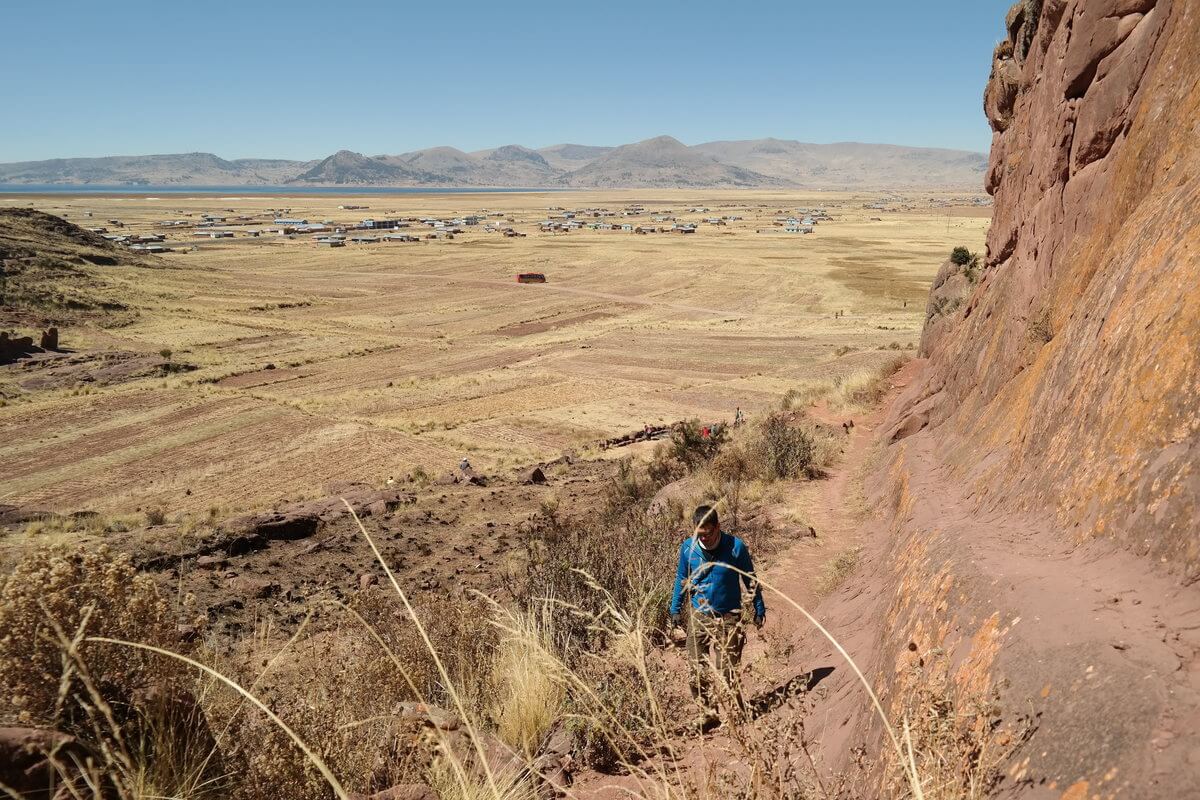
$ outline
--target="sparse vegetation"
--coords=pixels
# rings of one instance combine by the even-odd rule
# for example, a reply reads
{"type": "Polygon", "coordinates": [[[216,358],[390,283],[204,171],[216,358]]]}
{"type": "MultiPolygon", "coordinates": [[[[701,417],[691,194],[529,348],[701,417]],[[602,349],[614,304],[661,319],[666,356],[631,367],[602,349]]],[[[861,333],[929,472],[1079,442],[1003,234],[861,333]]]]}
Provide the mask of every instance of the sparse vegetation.
{"type": "Polygon", "coordinates": [[[492,713],[500,739],[529,758],[534,758],[546,732],[560,718],[565,697],[564,681],[556,672],[558,664],[545,656],[555,650],[552,606],[548,600],[541,608],[516,613],[513,624],[502,635],[494,669],[495,699],[492,713]]]}
{"type": "Polygon", "coordinates": [[[1027,336],[1030,341],[1040,345],[1048,344],[1053,338],[1053,332],[1049,310],[1047,309],[1037,316],[1031,319],[1028,324],[1027,336]]]}
{"type": "MultiPolygon", "coordinates": [[[[476,742],[524,766],[540,757],[551,735],[569,733],[577,763],[630,774],[651,794],[776,798],[819,796],[804,761],[804,733],[797,716],[750,721],[727,703],[728,733],[737,763],[690,789],[657,757],[681,739],[680,727],[693,711],[672,661],[660,649],[667,643],[666,606],[686,505],[702,498],[721,503],[722,516],[768,564],[774,523],[802,525],[802,514],[782,514],[764,522],[759,505],[780,504],[798,489],[792,481],[821,474],[846,438],[802,413],[814,400],[849,409],[883,395],[873,365],[899,329],[881,294],[855,285],[855,346],[820,344],[798,348],[795,365],[742,361],[744,344],[706,339],[700,327],[662,317],[644,328],[670,348],[701,352],[715,365],[712,380],[696,381],[694,364],[649,363],[637,369],[671,370],[681,392],[669,397],[658,384],[643,395],[595,403],[597,381],[629,378],[596,358],[586,380],[542,358],[534,370],[508,357],[517,349],[564,352],[583,340],[568,326],[521,341],[454,334],[454,360],[435,347],[414,355],[398,308],[347,311],[346,295],[377,289],[314,278],[300,291],[321,298],[311,312],[261,314],[311,303],[266,303],[250,309],[271,326],[263,337],[242,335],[246,309],[224,303],[190,321],[179,271],[145,282],[176,305],[149,309],[139,353],[169,341],[202,367],[195,380],[147,380],[128,394],[89,382],[19,398],[49,418],[64,407],[79,415],[137,400],[152,414],[186,400],[187,438],[175,427],[154,429],[183,461],[195,454],[193,432],[213,449],[246,432],[220,410],[249,408],[266,435],[257,459],[296,478],[287,496],[316,496],[318,481],[302,461],[336,453],[357,479],[378,486],[383,475],[408,476],[412,495],[466,452],[489,469],[546,460],[627,422],[640,401],[656,424],[678,418],[667,404],[732,405],[730,389],[777,393],[782,375],[799,376],[777,411],[703,437],[698,419],[683,424],[649,459],[618,462],[597,503],[581,507],[555,470],[547,487],[527,487],[532,519],[513,523],[465,514],[464,523],[521,539],[526,554],[498,550],[489,567],[506,574],[514,598],[502,606],[441,586],[401,599],[379,574],[331,573],[328,603],[292,586],[261,585],[221,549],[206,567],[190,554],[181,570],[212,577],[239,604],[262,591],[264,614],[237,630],[215,630],[223,605],[197,607],[174,576],[152,593],[126,560],[63,567],[51,558],[14,571],[65,620],[62,637],[48,624],[20,627],[0,614],[0,653],[15,658],[36,643],[41,673],[12,676],[38,689],[51,712],[21,719],[64,730],[109,753],[96,763],[120,800],[154,796],[256,800],[266,794],[302,800],[338,794],[311,757],[318,756],[349,792],[373,792],[395,783],[429,783],[440,798],[532,800],[540,780],[521,771],[492,774],[470,754],[457,764],[451,754],[476,742]],[[311,748],[311,755],[244,695],[172,657],[89,640],[91,635],[157,646],[207,664],[257,698],[311,748]],[[165,715],[136,684],[177,686],[183,717],[165,715]],[[461,725],[445,731],[410,717],[420,701],[446,708],[461,725]],[[373,332],[394,322],[397,335],[381,347],[373,332]],[[59,698],[57,676],[69,669],[71,695],[59,698]],[[266,358],[303,374],[264,373],[266,358]],[[302,439],[301,456],[271,446],[302,439]]],[[[140,517],[53,517],[28,525],[29,538],[166,525],[150,535],[199,554],[222,515],[220,486],[253,487],[255,471],[233,463],[224,475],[118,490],[140,517]]],[[[430,503],[367,520],[392,564],[408,558],[433,564],[443,553],[400,535],[402,515],[452,506],[430,503]]],[[[424,330],[448,328],[448,313],[467,321],[474,300],[445,304],[429,295],[415,298],[424,330]]],[[[215,297],[270,298],[236,268],[214,273],[215,297]]],[[[820,272],[821,290],[840,301],[845,286],[820,272]]],[[[266,257],[261,267],[274,281],[286,274],[266,257]]],[[[270,498],[237,496],[248,510],[270,498]]],[[[588,320],[588,348],[593,332],[612,322],[588,320]]],[[[97,465],[105,476],[120,474],[107,460],[97,465]]],[[[748,285],[764,278],[738,272],[748,285]]],[[[9,693],[7,661],[0,682],[9,693]]]]}
{"type": "Polygon", "coordinates": [[[876,369],[859,372],[843,378],[835,379],[832,390],[828,396],[829,407],[843,409],[852,409],[873,406],[883,399],[890,387],[890,378],[908,362],[909,356],[896,354],[876,369]]]}
{"type": "Polygon", "coordinates": [[[724,426],[711,427],[702,425],[698,420],[693,419],[681,423],[672,430],[669,455],[686,470],[693,470],[710,461],[728,440],[728,428],[724,426]]]}
{"type": "MultiPolygon", "coordinates": [[[[961,267],[963,273],[969,284],[974,284],[978,281],[981,265],[981,258],[979,254],[971,252],[967,247],[958,246],[953,249],[950,259],[953,263],[961,267]]],[[[948,313],[954,309],[945,309],[944,313],[948,313]]]]}
{"type": "Polygon", "coordinates": [[[847,578],[857,565],[860,554],[859,549],[853,548],[839,553],[826,564],[822,577],[820,590],[822,594],[827,594],[841,585],[847,578]]]}
{"type": "Polygon", "coordinates": [[[767,414],[758,421],[748,449],[757,463],[760,474],[768,481],[773,481],[795,477],[810,468],[813,463],[815,448],[812,436],[802,428],[792,424],[788,416],[781,412],[767,414]]]}
{"type": "Polygon", "coordinates": [[[908,776],[910,770],[921,776],[924,787],[920,797],[924,800],[983,800],[992,796],[1004,777],[1004,767],[1010,757],[1032,734],[1035,728],[1033,720],[1019,717],[1006,727],[1002,721],[997,691],[958,685],[952,676],[949,655],[940,650],[920,654],[900,680],[905,694],[901,719],[912,748],[912,761],[906,764],[894,758],[887,759],[888,781],[892,796],[905,799],[918,797],[908,776]]]}

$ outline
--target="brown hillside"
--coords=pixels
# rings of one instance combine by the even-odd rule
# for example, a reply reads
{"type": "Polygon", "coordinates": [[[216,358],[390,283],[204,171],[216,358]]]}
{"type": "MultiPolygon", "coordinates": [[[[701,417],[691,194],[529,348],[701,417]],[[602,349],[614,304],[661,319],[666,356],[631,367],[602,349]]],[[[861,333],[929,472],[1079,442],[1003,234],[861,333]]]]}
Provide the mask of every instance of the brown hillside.
{"type": "MultiPolygon", "coordinates": [[[[884,463],[874,476],[875,497],[884,512],[864,576],[825,605],[824,618],[865,665],[893,718],[913,721],[918,761],[1001,758],[1004,778],[986,792],[1003,796],[1159,798],[1193,796],[1200,783],[1200,543],[1200,364],[1200,286],[1195,279],[1200,243],[1200,4],[1178,0],[1050,0],[1018,3],[1007,16],[1008,39],[999,46],[984,105],[995,132],[987,184],[997,201],[983,276],[927,343],[929,360],[894,406],[883,433],[884,463]]],[[[845,677],[813,718],[827,719],[821,741],[830,764],[848,764],[850,748],[865,740],[887,755],[886,739],[858,704],[862,697],[845,677]]]]}
{"type": "Polygon", "coordinates": [[[154,260],[113,244],[102,236],[59,217],[29,208],[0,209],[0,327],[19,326],[60,325],[85,318],[113,322],[128,317],[127,293],[118,288],[105,273],[105,269],[120,266],[152,264],[154,260]]]}

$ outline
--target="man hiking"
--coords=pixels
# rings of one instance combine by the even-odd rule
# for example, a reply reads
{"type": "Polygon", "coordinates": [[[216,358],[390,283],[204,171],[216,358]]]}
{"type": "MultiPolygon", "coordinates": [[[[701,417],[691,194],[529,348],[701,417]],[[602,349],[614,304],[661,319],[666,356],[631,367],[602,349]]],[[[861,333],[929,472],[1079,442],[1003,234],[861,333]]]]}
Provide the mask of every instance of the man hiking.
{"type": "Polygon", "coordinates": [[[753,593],[753,623],[760,628],[764,624],[766,611],[761,591],[754,577],[754,567],[748,547],[738,538],[721,530],[716,510],[706,504],[695,508],[693,516],[694,533],[681,544],[676,580],[669,610],[673,625],[681,626],[684,595],[691,599],[687,630],[687,647],[691,671],[691,688],[693,696],[702,706],[704,717],[700,727],[706,729],[718,723],[714,705],[710,672],[721,676],[739,704],[741,700],[738,673],[744,638],[744,625],[742,619],[742,587],[753,593]]]}

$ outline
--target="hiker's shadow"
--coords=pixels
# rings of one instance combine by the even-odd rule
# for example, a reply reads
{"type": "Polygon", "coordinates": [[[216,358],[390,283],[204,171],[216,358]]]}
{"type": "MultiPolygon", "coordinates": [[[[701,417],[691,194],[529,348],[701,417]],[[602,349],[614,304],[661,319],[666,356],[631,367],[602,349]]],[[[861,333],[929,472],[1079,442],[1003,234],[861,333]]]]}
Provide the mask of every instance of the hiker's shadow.
{"type": "Polygon", "coordinates": [[[774,688],[760,694],[749,701],[747,705],[750,718],[756,719],[784,705],[789,699],[810,692],[822,681],[835,671],[835,667],[821,667],[796,676],[774,688]]]}

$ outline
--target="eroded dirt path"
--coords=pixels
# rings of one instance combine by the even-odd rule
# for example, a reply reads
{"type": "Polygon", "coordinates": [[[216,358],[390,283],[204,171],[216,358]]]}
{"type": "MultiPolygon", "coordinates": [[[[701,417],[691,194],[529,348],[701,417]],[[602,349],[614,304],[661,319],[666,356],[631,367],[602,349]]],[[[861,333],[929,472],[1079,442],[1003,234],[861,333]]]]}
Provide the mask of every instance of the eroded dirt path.
{"type": "MultiPolygon", "coordinates": [[[[855,422],[845,437],[840,457],[823,479],[780,484],[778,496],[758,512],[770,518],[772,525],[794,537],[794,542],[755,562],[759,573],[769,585],[811,612],[836,585],[832,564],[842,557],[847,559],[837,580],[846,580],[854,568],[867,509],[863,481],[877,452],[876,435],[889,403],[910,381],[915,370],[910,366],[893,375],[888,396],[872,410],[853,412],[832,411],[823,404],[807,409],[809,415],[820,423],[840,428],[843,422],[855,422]]],[[[775,592],[765,592],[769,620],[761,631],[749,630],[743,663],[743,683],[756,719],[749,723],[752,736],[762,735],[758,728],[780,722],[799,713],[807,713],[806,702],[788,708],[782,700],[787,688],[797,688],[811,679],[811,670],[822,680],[830,676],[829,667],[841,673],[846,671],[844,662],[823,657],[815,661],[796,658],[803,640],[815,633],[810,621],[775,592]]],[[[651,775],[658,770],[677,779],[681,774],[703,785],[706,776],[743,764],[746,755],[724,727],[706,735],[686,734],[672,743],[677,759],[641,766],[651,775]]],[[[570,796],[590,800],[614,800],[652,791],[653,787],[640,784],[636,777],[579,773],[570,796]]],[[[680,685],[686,684],[687,668],[681,649],[669,649],[665,656],[668,667],[676,671],[680,685]]]]}
{"type": "MultiPolygon", "coordinates": [[[[783,518],[779,525],[796,537],[795,542],[757,566],[766,584],[812,613],[823,597],[848,578],[857,565],[862,536],[862,523],[868,511],[863,482],[877,451],[876,435],[890,401],[909,384],[914,371],[911,365],[894,374],[887,397],[875,408],[857,411],[835,411],[822,402],[808,409],[808,413],[815,421],[837,428],[846,423],[854,423],[844,439],[841,456],[823,479],[789,483],[783,500],[768,512],[783,518]]],[[[745,655],[753,692],[763,692],[782,685],[811,668],[829,665],[809,665],[797,672],[789,656],[800,641],[813,632],[813,626],[799,611],[776,593],[768,590],[764,596],[769,608],[768,621],[761,632],[751,635],[745,655]]]]}

